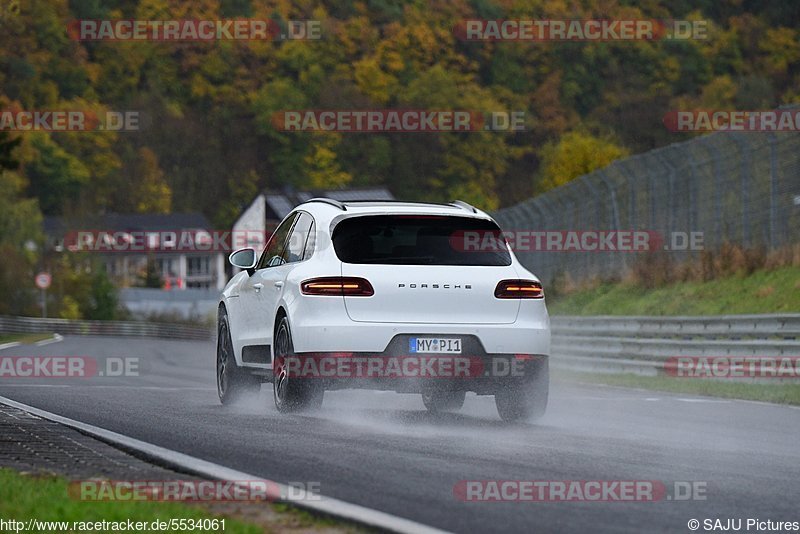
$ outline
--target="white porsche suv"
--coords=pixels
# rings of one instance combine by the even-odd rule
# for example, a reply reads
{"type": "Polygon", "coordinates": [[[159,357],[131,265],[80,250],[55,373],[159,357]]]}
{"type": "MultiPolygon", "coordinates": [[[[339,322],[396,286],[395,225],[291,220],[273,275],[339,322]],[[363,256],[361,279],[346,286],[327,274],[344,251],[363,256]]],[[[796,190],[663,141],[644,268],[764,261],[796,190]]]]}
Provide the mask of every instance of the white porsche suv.
{"type": "Polygon", "coordinates": [[[480,395],[494,395],[499,416],[506,421],[529,420],[541,416],[547,407],[549,378],[550,328],[541,282],[518,262],[496,223],[485,213],[459,200],[450,204],[375,201],[343,202],[319,198],[298,206],[278,226],[259,257],[251,247],[230,254],[230,264],[242,270],[228,282],[219,302],[216,369],[219,398],[225,405],[265,382],[272,382],[275,406],[283,413],[321,406],[325,390],[348,388],[370,388],[422,394],[424,405],[431,411],[460,409],[469,390],[480,395]]]}

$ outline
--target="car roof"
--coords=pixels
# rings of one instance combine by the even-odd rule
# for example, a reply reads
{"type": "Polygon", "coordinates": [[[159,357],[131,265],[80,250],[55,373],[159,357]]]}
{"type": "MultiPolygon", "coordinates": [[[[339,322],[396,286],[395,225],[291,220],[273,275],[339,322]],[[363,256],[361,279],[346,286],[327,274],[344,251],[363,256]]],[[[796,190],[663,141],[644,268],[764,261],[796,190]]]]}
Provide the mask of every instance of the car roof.
{"type": "Polygon", "coordinates": [[[455,216],[488,219],[492,219],[488,214],[462,201],[455,201],[448,204],[427,202],[384,200],[339,201],[327,198],[318,198],[309,200],[297,207],[313,214],[336,218],[340,216],[376,214],[417,214],[455,216]]]}

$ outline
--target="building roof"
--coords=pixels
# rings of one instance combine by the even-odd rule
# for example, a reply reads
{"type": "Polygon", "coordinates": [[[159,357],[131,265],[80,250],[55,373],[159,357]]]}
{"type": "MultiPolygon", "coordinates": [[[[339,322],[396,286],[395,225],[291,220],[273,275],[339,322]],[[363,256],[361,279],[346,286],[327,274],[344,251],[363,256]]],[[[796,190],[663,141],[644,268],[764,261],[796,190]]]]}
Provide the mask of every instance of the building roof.
{"type": "Polygon", "coordinates": [[[274,215],[274,218],[283,219],[294,207],[296,205],[303,201],[295,203],[285,195],[281,194],[266,194],[265,199],[268,210],[270,212],[274,215]]]}
{"type": "Polygon", "coordinates": [[[386,187],[371,187],[369,188],[361,188],[330,190],[296,191],[289,190],[281,191],[268,191],[264,193],[267,207],[267,219],[282,219],[295,207],[312,198],[319,197],[325,197],[341,201],[372,200],[392,200],[396,199],[386,187]]]}

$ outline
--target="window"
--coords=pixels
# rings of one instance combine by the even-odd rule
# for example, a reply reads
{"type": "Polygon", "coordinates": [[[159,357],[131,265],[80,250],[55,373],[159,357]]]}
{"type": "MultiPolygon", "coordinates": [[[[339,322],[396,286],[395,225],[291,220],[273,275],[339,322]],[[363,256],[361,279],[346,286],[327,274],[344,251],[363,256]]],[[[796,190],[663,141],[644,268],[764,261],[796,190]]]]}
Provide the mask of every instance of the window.
{"type": "Polygon", "coordinates": [[[316,228],[315,223],[312,219],[312,224],[307,237],[303,258],[308,259],[312,256],[315,249],[316,239],[316,228]]]}
{"type": "Polygon", "coordinates": [[[494,222],[482,219],[459,217],[404,215],[378,215],[347,218],[338,224],[333,232],[333,243],[336,254],[343,262],[361,264],[427,265],[502,266],[511,265],[511,258],[500,229],[494,222]],[[473,246],[476,241],[481,246],[473,246]]]}
{"type": "Polygon", "coordinates": [[[288,216],[275,231],[268,242],[258,263],[255,269],[260,269],[283,264],[284,262],[282,255],[287,237],[298,214],[293,212],[289,217],[288,216]]]}
{"type": "Polygon", "coordinates": [[[191,257],[187,259],[187,276],[204,275],[210,274],[210,258],[206,257],[191,257]]]}
{"type": "Polygon", "coordinates": [[[292,263],[304,260],[304,253],[310,228],[313,224],[313,219],[311,215],[305,212],[300,212],[290,236],[282,256],[285,263],[292,263]]]}
{"type": "Polygon", "coordinates": [[[156,266],[157,270],[161,276],[165,277],[170,276],[176,276],[176,271],[174,265],[173,259],[156,259],[156,266]]]}

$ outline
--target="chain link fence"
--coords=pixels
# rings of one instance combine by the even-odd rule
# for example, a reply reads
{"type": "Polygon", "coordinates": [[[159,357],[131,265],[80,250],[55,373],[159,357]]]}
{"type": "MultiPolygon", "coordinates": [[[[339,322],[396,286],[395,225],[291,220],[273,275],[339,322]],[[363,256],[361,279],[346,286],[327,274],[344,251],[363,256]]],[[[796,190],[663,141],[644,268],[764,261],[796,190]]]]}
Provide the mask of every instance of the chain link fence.
{"type": "MultiPolygon", "coordinates": [[[[702,231],[703,248],[714,251],[726,242],[749,248],[760,247],[771,250],[800,242],[800,135],[794,133],[718,132],[621,160],[605,168],[580,177],[568,184],[492,214],[502,228],[510,232],[607,231],[649,231],[661,235],[672,259],[683,262],[699,252],[684,246],[675,247],[673,240],[685,245],[685,235],[702,231]]],[[[646,252],[526,250],[514,247],[521,262],[545,281],[567,273],[573,280],[623,275],[646,252]]]]}

